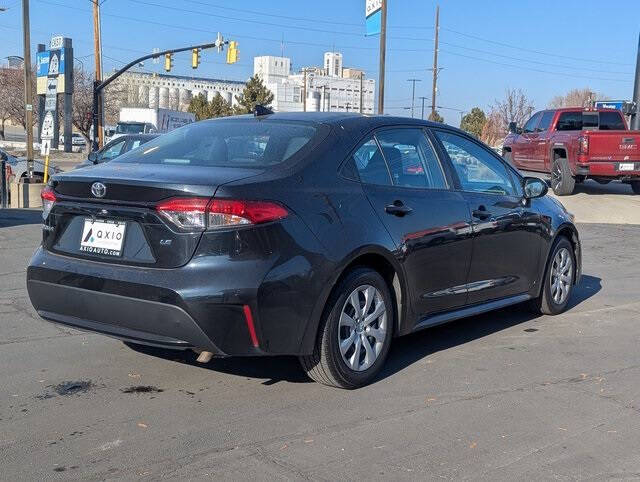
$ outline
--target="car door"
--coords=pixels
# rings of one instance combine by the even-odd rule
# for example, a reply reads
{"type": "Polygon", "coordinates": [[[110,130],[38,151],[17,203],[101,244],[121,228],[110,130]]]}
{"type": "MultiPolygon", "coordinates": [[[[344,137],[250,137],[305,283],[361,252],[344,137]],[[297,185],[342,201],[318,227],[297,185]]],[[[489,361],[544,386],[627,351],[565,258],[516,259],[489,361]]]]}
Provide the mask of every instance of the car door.
{"type": "Polygon", "coordinates": [[[412,309],[421,319],[432,313],[461,306],[466,303],[466,289],[467,275],[471,258],[471,238],[470,217],[467,204],[462,194],[451,189],[453,177],[443,169],[435,153],[432,143],[421,128],[394,127],[379,130],[354,153],[353,157],[365,193],[379,218],[392,237],[397,248],[396,254],[404,268],[412,309]]]}
{"type": "Polygon", "coordinates": [[[527,293],[537,281],[540,251],[540,216],[525,207],[520,179],[503,160],[482,144],[464,134],[447,130],[433,129],[434,133],[446,153],[455,171],[460,190],[467,203],[472,216],[473,252],[468,280],[468,303],[472,304],[527,293]]]}
{"type": "Polygon", "coordinates": [[[538,172],[542,172],[545,171],[545,158],[549,150],[548,144],[550,136],[550,127],[556,111],[543,111],[539,121],[535,129],[537,136],[532,146],[532,158],[530,162],[530,170],[538,172]]]}
{"type": "Polygon", "coordinates": [[[541,117],[542,113],[538,112],[531,117],[525,124],[520,135],[518,136],[516,145],[512,149],[512,158],[517,169],[528,170],[532,169],[532,162],[535,138],[538,136],[535,132],[536,127],[541,117]]]}

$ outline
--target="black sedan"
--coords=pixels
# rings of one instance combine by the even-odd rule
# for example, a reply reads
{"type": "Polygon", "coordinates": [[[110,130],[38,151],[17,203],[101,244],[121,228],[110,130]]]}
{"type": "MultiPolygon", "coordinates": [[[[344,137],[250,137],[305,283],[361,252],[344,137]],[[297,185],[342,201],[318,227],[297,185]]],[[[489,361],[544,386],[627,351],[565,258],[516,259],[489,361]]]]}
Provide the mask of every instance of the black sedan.
{"type": "Polygon", "coordinates": [[[88,159],[75,166],[74,169],[78,169],[110,161],[121,155],[134,149],[159,136],[161,134],[154,133],[150,134],[123,135],[118,137],[105,144],[103,148],[89,154],[88,159]]]}
{"type": "Polygon", "coordinates": [[[115,337],[130,343],[199,351],[201,361],[216,356],[297,355],[310,378],[326,384],[353,389],[371,381],[383,365],[393,338],[456,319],[523,302],[539,313],[554,315],[565,310],[581,273],[581,247],[573,217],[555,200],[545,195],[548,186],[537,178],[524,178],[490,149],[464,132],[444,125],[403,118],[335,114],[283,113],[211,120],[190,124],[153,140],[107,164],[53,176],[49,188],[43,192],[44,208],[43,243],[33,256],[26,276],[31,302],[41,317],[50,321],[115,337]]]}

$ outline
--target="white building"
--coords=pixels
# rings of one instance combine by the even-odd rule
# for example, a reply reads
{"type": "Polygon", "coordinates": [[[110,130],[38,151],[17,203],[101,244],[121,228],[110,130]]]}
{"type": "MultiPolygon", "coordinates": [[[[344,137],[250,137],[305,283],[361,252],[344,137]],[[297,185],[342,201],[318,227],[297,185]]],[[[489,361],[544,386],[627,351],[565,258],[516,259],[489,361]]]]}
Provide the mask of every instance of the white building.
{"type": "Polygon", "coordinates": [[[125,91],[127,98],[122,105],[130,106],[173,109],[186,111],[192,98],[202,93],[210,100],[218,93],[234,107],[237,103],[235,96],[241,94],[245,84],[241,81],[226,80],[139,72],[125,72],[117,81],[125,91]]]}
{"type": "Polygon", "coordinates": [[[365,79],[362,70],[343,68],[342,54],[337,52],[326,52],[324,56],[324,65],[320,67],[309,67],[301,69],[299,73],[291,73],[291,59],[284,57],[264,56],[254,57],[254,74],[258,75],[273,94],[272,108],[276,111],[311,111],[360,112],[360,105],[362,100],[362,114],[374,114],[374,99],[375,81],[371,79],[365,79]],[[306,104],[303,98],[305,89],[305,76],[306,78],[306,104]]]}

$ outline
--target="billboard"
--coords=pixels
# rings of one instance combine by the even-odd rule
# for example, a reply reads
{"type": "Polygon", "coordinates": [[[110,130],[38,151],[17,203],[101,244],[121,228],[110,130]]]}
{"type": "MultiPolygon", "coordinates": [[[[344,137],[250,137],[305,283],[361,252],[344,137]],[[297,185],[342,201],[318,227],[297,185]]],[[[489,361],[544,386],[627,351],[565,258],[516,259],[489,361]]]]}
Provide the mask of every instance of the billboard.
{"type": "Polygon", "coordinates": [[[47,94],[47,75],[58,75],[57,91],[59,94],[66,93],[71,93],[72,85],[67,86],[65,81],[70,78],[71,68],[69,73],[66,72],[66,59],[68,56],[68,48],[64,48],[57,50],[50,50],[39,52],[36,55],[37,94],[42,95],[47,94]],[[50,65],[53,70],[50,73],[50,65]]]}
{"type": "Polygon", "coordinates": [[[376,35],[380,34],[381,30],[382,4],[382,0],[366,0],[365,7],[365,16],[366,36],[376,35]]]}

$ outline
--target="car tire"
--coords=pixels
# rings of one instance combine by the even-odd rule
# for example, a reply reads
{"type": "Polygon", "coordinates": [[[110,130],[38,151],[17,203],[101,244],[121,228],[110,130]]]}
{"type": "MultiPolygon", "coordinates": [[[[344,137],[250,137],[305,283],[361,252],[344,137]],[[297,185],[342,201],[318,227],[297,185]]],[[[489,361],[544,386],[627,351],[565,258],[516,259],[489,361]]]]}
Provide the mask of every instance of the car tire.
{"type": "Polygon", "coordinates": [[[570,300],[573,289],[576,273],[576,262],[573,247],[566,237],[560,236],[555,242],[548,258],[539,298],[531,300],[531,306],[534,312],[539,314],[556,315],[565,311],[570,300]]]}
{"type": "Polygon", "coordinates": [[[632,189],[635,194],[640,194],[640,181],[633,181],[630,183],[632,189]]]}
{"type": "Polygon", "coordinates": [[[569,195],[573,193],[575,186],[575,180],[569,168],[568,163],[566,158],[557,158],[553,160],[551,175],[551,186],[554,193],[559,196],[569,195]]]}
{"type": "Polygon", "coordinates": [[[366,385],[377,375],[384,364],[390,347],[395,320],[394,307],[388,285],[382,276],[376,271],[364,267],[354,269],[342,279],[327,302],[319,328],[313,354],[299,357],[302,367],[309,377],[315,381],[330,386],[349,389],[357,388],[366,385]],[[359,311],[354,306],[357,302],[359,311]]]}

